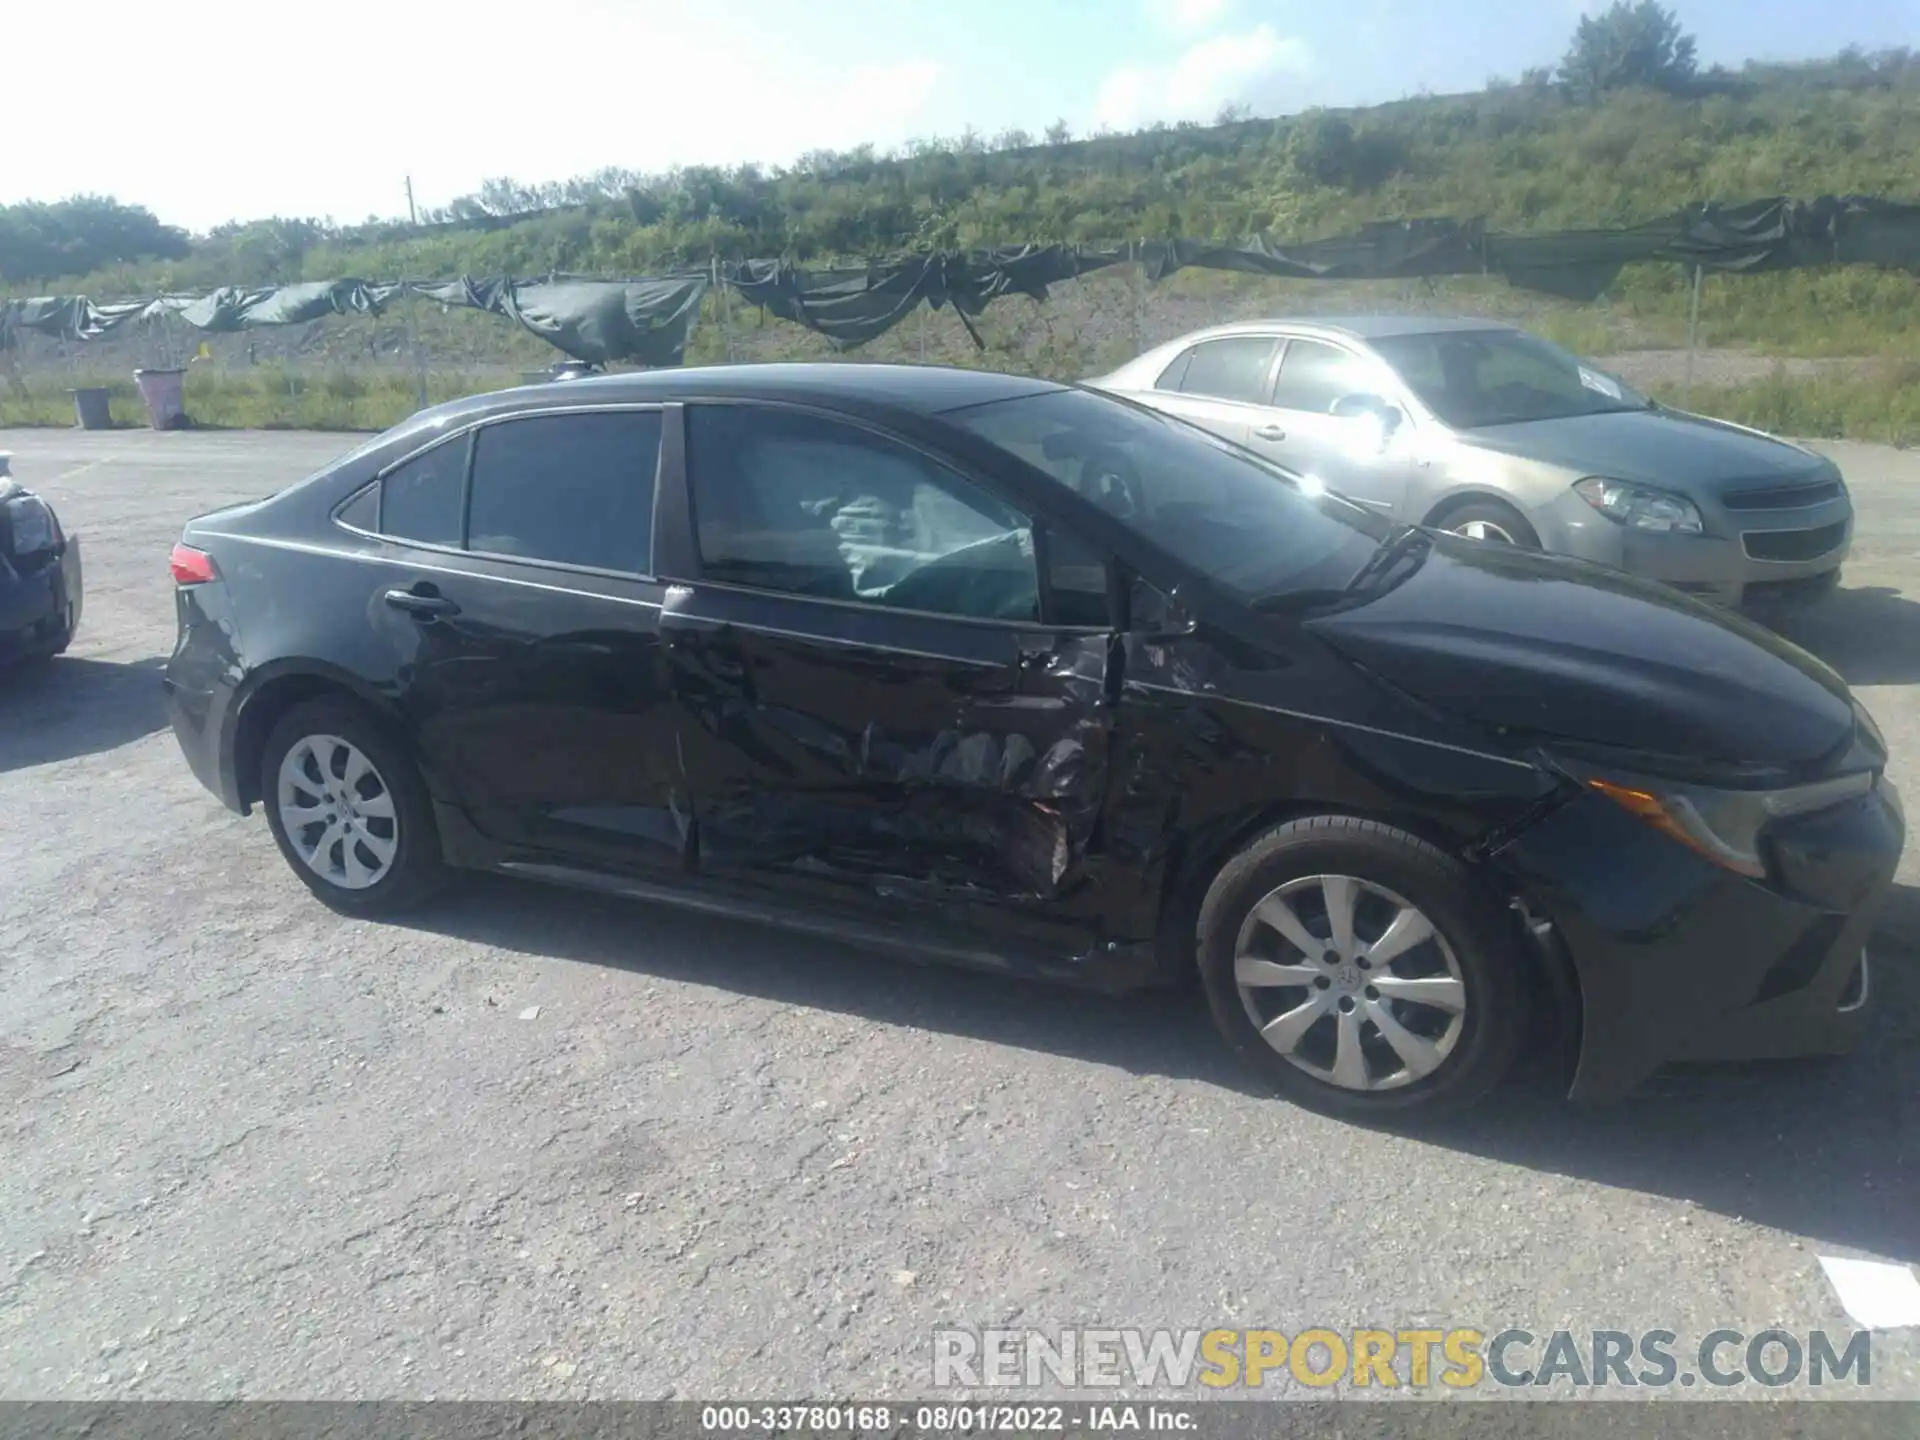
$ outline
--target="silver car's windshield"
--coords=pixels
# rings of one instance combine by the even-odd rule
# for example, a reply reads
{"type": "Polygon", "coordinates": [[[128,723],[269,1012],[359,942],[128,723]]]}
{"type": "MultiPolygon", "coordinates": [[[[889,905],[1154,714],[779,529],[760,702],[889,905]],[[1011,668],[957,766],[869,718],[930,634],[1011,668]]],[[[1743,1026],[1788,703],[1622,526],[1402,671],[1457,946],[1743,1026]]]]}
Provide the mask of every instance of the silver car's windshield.
{"type": "Polygon", "coordinates": [[[1446,424],[1463,429],[1649,408],[1649,401],[1618,380],[1549,343],[1515,331],[1482,331],[1441,331],[1384,337],[1370,342],[1377,353],[1393,368],[1424,405],[1446,424]]]}
{"type": "Polygon", "coordinates": [[[1285,472],[1180,420],[1094,392],[1071,390],[1031,395],[948,412],[942,416],[1047,473],[1186,565],[1255,603],[1295,589],[1343,582],[1391,527],[1349,502],[1311,491],[1285,472]]]}

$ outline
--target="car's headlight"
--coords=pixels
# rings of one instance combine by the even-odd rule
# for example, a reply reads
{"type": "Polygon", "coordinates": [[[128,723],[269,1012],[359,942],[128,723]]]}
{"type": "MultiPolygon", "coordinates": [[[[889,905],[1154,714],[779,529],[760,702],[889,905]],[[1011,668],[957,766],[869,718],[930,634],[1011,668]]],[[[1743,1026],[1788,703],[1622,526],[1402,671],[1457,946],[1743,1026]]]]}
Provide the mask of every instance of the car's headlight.
{"type": "Polygon", "coordinates": [[[1734,790],[1598,770],[1574,761],[1556,760],[1561,769],[1583,785],[1720,866],[1749,877],[1763,878],[1768,871],[1759,850],[1763,830],[1774,820],[1815,812],[1870,792],[1875,780],[1872,772],[1860,771],[1808,784],[1769,790],[1734,790]]]}
{"type": "Polygon", "coordinates": [[[1703,532],[1702,516],[1694,504],[1682,496],[1654,488],[1601,477],[1590,477],[1578,481],[1573,488],[1594,509],[1629,528],[1657,532],[1697,535],[1703,532]]]}
{"type": "Polygon", "coordinates": [[[16,555],[26,555],[53,548],[56,542],[57,526],[51,509],[37,495],[16,495],[5,503],[11,552],[16,555]]]}

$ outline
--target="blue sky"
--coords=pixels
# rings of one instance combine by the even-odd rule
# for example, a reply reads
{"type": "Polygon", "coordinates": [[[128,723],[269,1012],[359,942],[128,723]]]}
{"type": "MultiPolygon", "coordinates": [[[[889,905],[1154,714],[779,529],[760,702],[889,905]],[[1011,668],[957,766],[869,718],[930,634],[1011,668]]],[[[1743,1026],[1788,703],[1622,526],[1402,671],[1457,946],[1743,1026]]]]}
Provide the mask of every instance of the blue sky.
{"type": "MultiPolygon", "coordinates": [[[[324,11],[248,0],[170,0],[165,34],[104,52],[89,74],[116,73],[121,84],[76,95],[65,66],[24,67],[9,76],[4,102],[10,132],[31,124],[32,143],[6,146],[0,162],[0,201],[107,192],[190,228],[274,213],[358,218],[402,213],[408,173],[423,204],[443,203],[493,175],[556,180],[611,164],[649,171],[686,163],[785,162],[810,149],[900,145],[914,136],[1040,128],[1063,117],[1076,131],[1214,116],[1229,101],[1267,115],[1462,90],[1560,58],[1583,6],[1576,0],[911,0],[559,0],[492,10],[473,0],[330,0],[324,11]],[[377,47],[378,59],[355,58],[355,45],[377,47]],[[265,78],[229,79],[249,65],[265,78]]],[[[1846,46],[1920,45],[1920,0],[1677,0],[1705,64],[1828,55],[1846,46]]],[[[21,53],[66,54],[76,40],[72,10],[41,0],[14,0],[6,39],[21,53]]],[[[152,35],[150,0],[90,0],[87,26],[100,35],[152,35]]]]}

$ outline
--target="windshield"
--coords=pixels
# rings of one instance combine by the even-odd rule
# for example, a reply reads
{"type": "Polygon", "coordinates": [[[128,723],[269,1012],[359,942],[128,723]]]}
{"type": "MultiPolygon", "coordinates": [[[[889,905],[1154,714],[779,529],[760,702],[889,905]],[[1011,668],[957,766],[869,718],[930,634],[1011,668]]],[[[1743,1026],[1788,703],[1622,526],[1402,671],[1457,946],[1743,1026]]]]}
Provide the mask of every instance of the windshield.
{"type": "Polygon", "coordinates": [[[1514,331],[1489,330],[1418,333],[1375,339],[1371,345],[1433,414],[1450,426],[1464,429],[1648,408],[1649,402],[1622,382],[1543,340],[1514,331]]]}
{"type": "Polygon", "coordinates": [[[944,417],[1043,471],[1190,567],[1253,603],[1295,589],[1344,581],[1390,527],[1349,502],[1310,492],[1293,476],[1180,420],[1092,392],[1067,389],[949,411],[944,417]]]}

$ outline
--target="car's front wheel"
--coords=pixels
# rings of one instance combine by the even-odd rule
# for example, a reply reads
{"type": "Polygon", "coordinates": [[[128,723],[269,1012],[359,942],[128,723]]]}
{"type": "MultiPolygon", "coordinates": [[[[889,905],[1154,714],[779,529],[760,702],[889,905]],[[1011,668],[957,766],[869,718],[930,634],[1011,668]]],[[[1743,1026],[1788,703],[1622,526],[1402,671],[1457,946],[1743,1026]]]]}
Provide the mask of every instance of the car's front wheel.
{"type": "Polygon", "coordinates": [[[277,845],[296,874],[326,905],[348,914],[368,916],[394,913],[415,906],[440,886],[444,873],[430,799],[413,763],[382,726],[353,702],[327,698],[294,707],[274,725],[264,749],[260,791],[277,845]]]}
{"type": "Polygon", "coordinates": [[[1451,509],[1437,523],[1439,528],[1461,537],[1491,541],[1531,550],[1542,549],[1538,535],[1520,511],[1494,500],[1479,500],[1451,509]]]}
{"type": "Polygon", "coordinates": [[[1460,1108],[1486,1095],[1508,1071],[1521,1041],[1526,993],[1523,974],[1498,906],[1480,891],[1463,865],[1425,841],[1374,821],[1340,815],[1289,821],[1261,837],[1221,870],[1202,903],[1197,937],[1200,974],[1216,1026],[1236,1051],[1285,1095],[1312,1108],[1355,1119],[1460,1108]]]}

